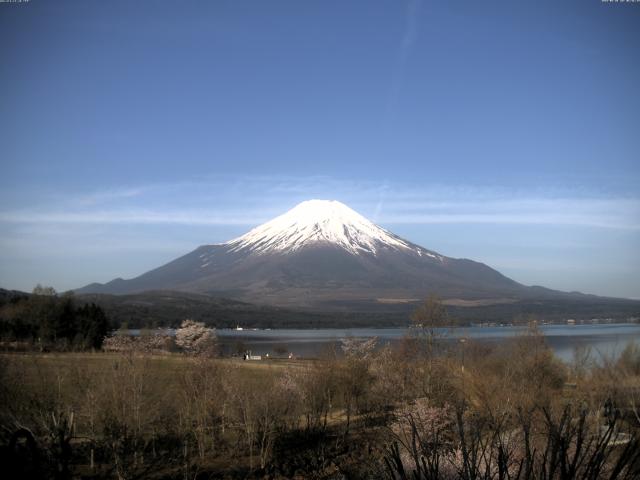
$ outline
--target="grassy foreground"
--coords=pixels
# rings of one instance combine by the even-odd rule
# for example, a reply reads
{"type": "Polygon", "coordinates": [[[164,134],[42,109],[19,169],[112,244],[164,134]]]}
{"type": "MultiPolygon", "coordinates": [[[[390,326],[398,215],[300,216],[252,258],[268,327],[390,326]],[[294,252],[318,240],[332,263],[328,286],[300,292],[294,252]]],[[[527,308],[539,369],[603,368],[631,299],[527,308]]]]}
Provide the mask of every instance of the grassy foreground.
{"type": "Polygon", "coordinates": [[[342,356],[330,355],[314,361],[282,360],[246,362],[236,359],[198,358],[178,354],[106,353],[7,354],[0,356],[0,461],[7,478],[331,478],[502,479],[639,478],[640,474],[640,349],[630,345],[619,360],[593,363],[587,351],[578,351],[572,364],[560,363],[535,330],[510,342],[491,346],[468,342],[447,346],[426,335],[406,340],[398,349],[374,350],[372,342],[347,341],[342,356]]]}

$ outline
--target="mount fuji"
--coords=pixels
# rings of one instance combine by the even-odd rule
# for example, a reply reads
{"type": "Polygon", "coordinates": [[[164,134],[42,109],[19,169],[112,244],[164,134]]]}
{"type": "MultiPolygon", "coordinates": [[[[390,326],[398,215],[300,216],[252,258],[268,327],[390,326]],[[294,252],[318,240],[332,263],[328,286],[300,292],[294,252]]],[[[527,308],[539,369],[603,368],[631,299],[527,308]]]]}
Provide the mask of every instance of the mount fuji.
{"type": "Polygon", "coordinates": [[[339,201],[309,200],[299,204],[287,212],[237,238],[221,244],[205,245],[160,267],[128,280],[116,279],[105,284],[94,283],[78,289],[76,293],[130,294],[153,290],[167,290],[229,297],[250,302],[282,306],[311,307],[344,307],[348,305],[410,303],[434,293],[452,302],[506,303],[542,295],[570,295],[538,287],[526,287],[484,264],[470,260],[450,258],[412,243],[376,225],[339,201]]]}

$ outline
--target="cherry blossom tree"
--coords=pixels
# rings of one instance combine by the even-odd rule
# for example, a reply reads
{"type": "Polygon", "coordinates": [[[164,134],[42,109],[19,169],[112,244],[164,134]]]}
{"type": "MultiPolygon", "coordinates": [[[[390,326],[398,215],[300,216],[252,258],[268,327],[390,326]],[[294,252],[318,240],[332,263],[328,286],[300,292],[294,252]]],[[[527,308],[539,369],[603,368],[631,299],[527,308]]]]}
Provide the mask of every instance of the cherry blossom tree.
{"type": "Polygon", "coordinates": [[[215,330],[207,327],[201,322],[197,322],[186,318],[182,323],[180,327],[176,332],[176,345],[182,349],[186,353],[190,355],[211,355],[215,352],[216,340],[215,330]]]}

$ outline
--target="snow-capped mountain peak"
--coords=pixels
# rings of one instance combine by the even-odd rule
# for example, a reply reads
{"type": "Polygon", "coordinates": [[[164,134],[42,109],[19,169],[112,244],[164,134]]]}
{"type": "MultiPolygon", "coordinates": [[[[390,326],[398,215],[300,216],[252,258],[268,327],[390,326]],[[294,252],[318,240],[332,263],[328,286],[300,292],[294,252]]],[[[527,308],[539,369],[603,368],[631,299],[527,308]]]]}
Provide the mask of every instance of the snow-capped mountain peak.
{"type": "Polygon", "coordinates": [[[253,229],[246,234],[230,241],[226,245],[233,251],[248,250],[256,253],[279,252],[291,252],[314,243],[323,243],[338,246],[356,255],[366,253],[375,255],[381,248],[413,250],[419,255],[423,254],[422,250],[410,244],[368,220],[342,203],[334,200],[309,200],[301,203],[282,215],[253,229]]]}

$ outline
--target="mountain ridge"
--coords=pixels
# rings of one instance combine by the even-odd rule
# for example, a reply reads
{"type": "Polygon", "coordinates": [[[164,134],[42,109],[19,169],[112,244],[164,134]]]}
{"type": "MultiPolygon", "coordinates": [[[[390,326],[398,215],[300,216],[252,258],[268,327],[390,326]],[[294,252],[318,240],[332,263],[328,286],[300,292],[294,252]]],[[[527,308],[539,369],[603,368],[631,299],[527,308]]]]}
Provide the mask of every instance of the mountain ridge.
{"type": "Polygon", "coordinates": [[[118,278],[104,284],[94,283],[78,289],[76,293],[130,294],[153,290],[170,290],[228,297],[252,303],[300,308],[342,309],[345,305],[368,303],[373,307],[391,299],[407,301],[436,293],[445,299],[457,299],[463,301],[501,302],[537,298],[575,298],[576,294],[522,285],[484,264],[473,260],[448,257],[404,239],[378,226],[340,202],[324,200],[310,200],[301,203],[283,214],[225,243],[204,245],[168,263],[129,280],[118,278]]]}

